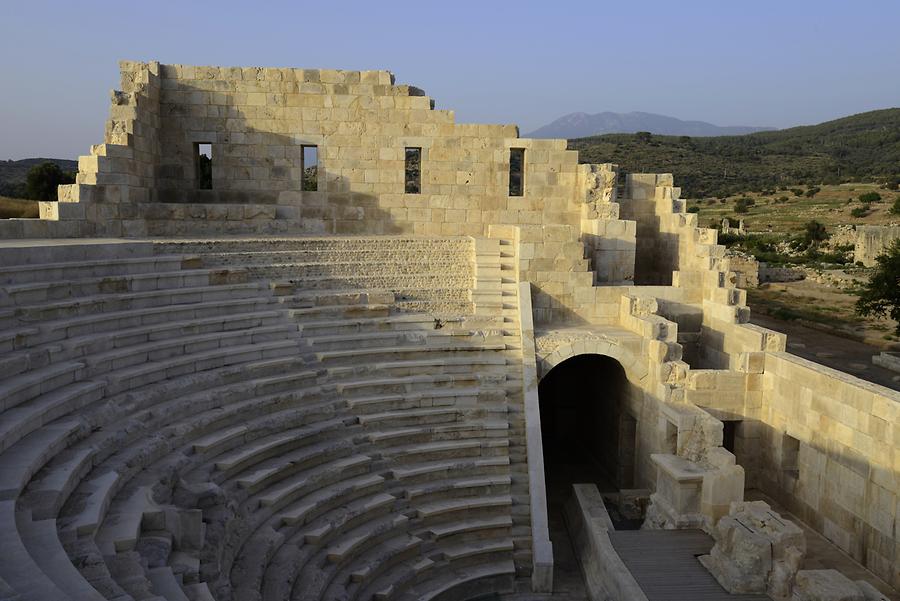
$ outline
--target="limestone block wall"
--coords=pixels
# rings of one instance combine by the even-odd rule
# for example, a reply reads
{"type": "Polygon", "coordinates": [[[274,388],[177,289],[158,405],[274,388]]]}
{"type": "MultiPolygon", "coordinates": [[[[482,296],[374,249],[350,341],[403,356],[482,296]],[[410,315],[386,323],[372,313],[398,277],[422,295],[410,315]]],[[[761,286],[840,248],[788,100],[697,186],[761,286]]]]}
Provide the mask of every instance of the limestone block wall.
{"type": "Polygon", "coordinates": [[[434,101],[415,87],[394,84],[393,75],[386,71],[360,72],[304,69],[230,68],[162,65],[160,108],[163,117],[160,132],[163,160],[159,163],[156,200],[272,203],[292,207],[308,229],[328,233],[383,233],[402,232],[437,235],[485,235],[488,224],[558,225],[578,223],[573,201],[577,153],[566,150],[564,140],[521,140],[514,125],[456,125],[452,111],[433,109],[434,101]],[[213,190],[195,190],[194,168],[195,143],[211,143],[213,158],[213,190]],[[315,192],[301,192],[301,146],[318,146],[319,189],[315,192]],[[522,197],[509,197],[509,148],[525,148],[525,191],[522,197]],[[421,148],[421,194],[404,193],[404,148],[421,148]]]}
{"type": "Polygon", "coordinates": [[[861,226],[856,229],[856,239],[854,249],[854,261],[861,262],[866,266],[871,266],[875,265],[875,258],[886,250],[895,240],[900,239],[900,225],[892,226],[861,226]]]}
{"type": "Polygon", "coordinates": [[[746,484],[747,488],[758,488],[756,480],[759,464],[759,422],[754,419],[745,419],[759,414],[764,378],[762,373],[764,357],[764,353],[746,353],[744,357],[745,364],[741,370],[692,369],[687,373],[685,385],[685,398],[688,403],[698,406],[715,418],[723,422],[733,422],[733,448],[727,449],[734,454],[737,464],[745,468],[746,484]]]}
{"type": "Polygon", "coordinates": [[[595,284],[631,284],[634,280],[636,244],[636,222],[619,219],[620,208],[616,194],[617,166],[609,164],[601,165],[579,165],[578,175],[579,197],[583,202],[581,209],[581,233],[585,248],[586,256],[591,260],[591,267],[595,275],[595,284]]]}
{"type": "Polygon", "coordinates": [[[626,174],[624,178],[624,185],[620,199],[620,218],[636,222],[636,235],[639,242],[636,247],[634,274],[635,283],[650,285],[668,285],[672,283],[672,272],[680,268],[680,238],[671,221],[673,199],[677,199],[677,189],[672,196],[671,189],[673,182],[671,174],[626,174]],[[670,191],[667,195],[659,188],[668,187],[670,191]]]}
{"type": "MultiPolygon", "coordinates": [[[[773,332],[745,325],[749,318],[745,292],[736,287],[742,280],[725,254],[725,248],[716,243],[716,230],[697,227],[696,216],[685,212],[685,205],[669,174],[629,174],[603,178],[604,186],[593,186],[604,190],[605,203],[584,201],[582,228],[587,255],[592,258],[591,267],[596,271],[607,265],[605,275],[598,271],[593,289],[575,289],[578,317],[590,323],[616,326],[619,294],[632,294],[656,298],[661,316],[678,324],[679,339],[692,367],[719,369],[738,369],[743,351],[783,350],[783,340],[773,332]],[[631,244],[634,252],[630,258],[634,285],[623,286],[603,280],[617,260],[614,249],[622,243],[631,244]],[[617,235],[616,227],[628,234],[617,235]]],[[[582,181],[600,180],[602,166],[585,166],[582,181]]],[[[586,190],[582,195],[586,200],[592,197],[592,186],[582,185],[586,190]]]]}
{"type": "Polygon", "coordinates": [[[490,224],[518,225],[521,229],[521,279],[532,282],[538,293],[535,298],[536,320],[566,319],[574,315],[573,271],[588,277],[581,239],[577,152],[566,150],[566,140],[521,140],[514,125],[455,124],[453,111],[434,110],[434,102],[415,86],[397,85],[388,71],[201,67],[122,62],[122,90],[115,93],[104,144],[81,161],[77,185],[61,190],[62,203],[50,203],[42,212],[45,222],[0,223],[3,237],[82,236],[86,235],[171,236],[222,234],[409,234],[429,236],[486,235],[490,224]],[[405,148],[421,148],[421,192],[405,192],[405,148]],[[317,146],[318,190],[303,192],[301,174],[303,146],[317,146]],[[197,144],[212,145],[212,190],[198,190],[196,171],[197,144]],[[522,196],[509,196],[510,149],[524,149],[524,187],[522,196]]]}
{"type": "Polygon", "coordinates": [[[900,504],[900,438],[900,394],[784,352],[765,353],[763,389],[749,394],[757,399],[750,402],[758,407],[759,430],[755,448],[758,466],[744,466],[755,472],[754,479],[758,486],[839,547],[896,588],[900,585],[900,504]]]}
{"type": "Polygon", "coordinates": [[[148,201],[155,182],[155,172],[159,156],[159,64],[122,61],[120,65],[120,90],[112,91],[109,117],[105,126],[103,143],[91,147],[90,154],[80,157],[76,184],[59,186],[58,202],[40,202],[40,221],[21,220],[0,223],[0,234],[6,238],[108,236],[119,236],[143,233],[143,228],[134,228],[135,220],[140,219],[138,204],[148,201]]]}

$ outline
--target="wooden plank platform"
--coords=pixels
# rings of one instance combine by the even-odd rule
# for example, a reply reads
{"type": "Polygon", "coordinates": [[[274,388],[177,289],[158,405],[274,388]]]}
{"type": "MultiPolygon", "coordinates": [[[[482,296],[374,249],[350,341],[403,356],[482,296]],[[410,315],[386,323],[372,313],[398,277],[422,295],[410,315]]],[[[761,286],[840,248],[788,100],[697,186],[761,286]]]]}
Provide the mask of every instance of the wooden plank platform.
{"type": "Polygon", "coordinates": [[[721,587],[715,579],[700,563],[696,556],[708,554],[713,545],[713,539],[700,530],[635,530],[631,531],[610,531],[609,535],[615,549],[650,601],[770,601],[769,596],[761,594],[731,594],[721,587]]]}

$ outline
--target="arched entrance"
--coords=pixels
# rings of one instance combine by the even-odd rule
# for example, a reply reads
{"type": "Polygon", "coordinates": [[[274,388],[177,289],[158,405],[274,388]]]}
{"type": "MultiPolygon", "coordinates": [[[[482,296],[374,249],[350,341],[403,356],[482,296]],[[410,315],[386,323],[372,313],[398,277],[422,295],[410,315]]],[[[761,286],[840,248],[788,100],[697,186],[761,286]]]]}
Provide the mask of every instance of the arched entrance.
{"type": "Polygon", "coordinates": [[[579,564],[565,520],[565,505],[572,493],[572,485],[576,483],[595,483],[602,494],[633,486],[636,421],[628,412],[629,400],[633,388],[621,363],[610,356],[599,354],[578,354],[555,363],[545,362],[546,371],[538,386],[549,536],[554,548],[554,590],[567,590],[576,595],[586,594],[579,564]]]}
{"type": "Polygon", "coordinates": [[[637,421],[627,412],[629,385],[624,369],[618,361],[608,356],[595,354],[584,354],[569,358],[553,367],[539,382],[539,396],[546,485],[551,504],[555,497],[566,497],[573,483],[595,483],[602,493],[633,487],[635,429],[637,421]]]}

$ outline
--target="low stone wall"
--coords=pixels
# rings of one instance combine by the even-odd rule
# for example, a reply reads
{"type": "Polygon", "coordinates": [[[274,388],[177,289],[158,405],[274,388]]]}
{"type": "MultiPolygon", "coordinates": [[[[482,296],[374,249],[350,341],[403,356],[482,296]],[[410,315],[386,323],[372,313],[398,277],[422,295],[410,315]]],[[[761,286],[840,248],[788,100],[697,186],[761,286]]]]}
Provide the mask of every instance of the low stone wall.
{"type": "Polygon", "coordinates": [[[528,468],[532,546],[533,557],[532,590],[536,592],[553,592],[553,558],[552,543],[549,537],[546,490],[545,483],[537,370],[535,355],[535,337],[532,319],[531,291],[529,282],[519,282],[518,287],[518,297],[523,359],[522,366],[524,411],[526,415],[526,448],[528,468]]]}
{"type": "Polygon", "coordinates": [[[770,266],[765,263],[759,263],[758,280],[760,283],[771,282],[790,282],[802,280],[806,277],[804,271],[798,268],[786,267],[780,267],[770,266]]]}
{"type": "Polygon", "coordinates": [[[880,354],[872,357],[873,364],[878,365],[887,369],[900,373],[900,353],[894,352],[881,352],[880,354]]]}
{"type": "Polygon", "coordinates": [[[595,484],[573,484],[573,493],[566,505],[565,517],[582,570],[590,601],[605,601],[609,599],[635,601],[646,601],[647,598],[626,566],[617,553],[609,537],[609,533],[614,527],[606,510],[601,496],[595,484]]]}

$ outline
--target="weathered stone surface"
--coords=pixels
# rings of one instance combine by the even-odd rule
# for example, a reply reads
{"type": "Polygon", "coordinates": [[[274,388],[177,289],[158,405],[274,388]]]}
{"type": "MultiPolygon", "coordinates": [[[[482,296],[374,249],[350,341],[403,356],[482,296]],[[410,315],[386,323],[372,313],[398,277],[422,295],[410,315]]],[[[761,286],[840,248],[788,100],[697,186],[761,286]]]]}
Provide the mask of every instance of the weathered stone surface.
{"type": "Polygon", "coordinates": [[[796,575],[796,580],[791,599],[795,601],[866,601],[867,598],[863,592],[854,582],[835,570],[801,570],[796,575]]]}
{"type": "Polygon", "coordinates": [[[713,531],[716,542],[709,556],[702,556],[701,561],[725,589],[733,593],[764,592],[776,598],[784,597],[790,594],[794,579],[804,555],[806,546],[802,530],[776,513],[763,501],[733,503],[729,514],[721,518],[713,531]]]}

